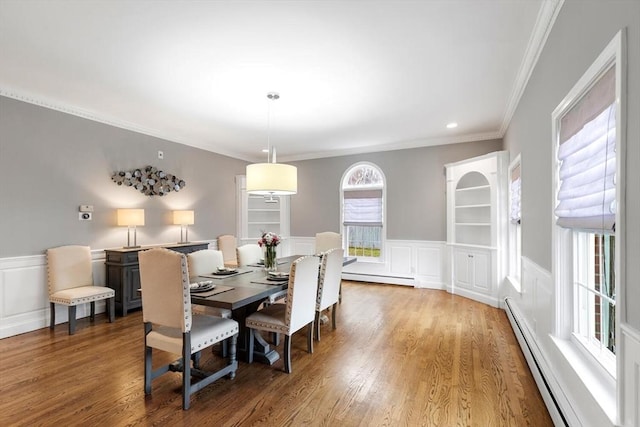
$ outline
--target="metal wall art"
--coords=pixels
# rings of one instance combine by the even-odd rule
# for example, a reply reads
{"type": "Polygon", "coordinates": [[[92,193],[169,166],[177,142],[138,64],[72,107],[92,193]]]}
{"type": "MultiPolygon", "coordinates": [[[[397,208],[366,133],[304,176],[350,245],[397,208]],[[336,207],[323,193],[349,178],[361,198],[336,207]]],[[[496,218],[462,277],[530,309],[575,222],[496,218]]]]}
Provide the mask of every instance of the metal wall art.
{"type": "Polygon", "coordinates": [[[144,168],[137,169],[130,171],[123,171],[115,172],[112,176],[112,180],[118,185],[122,185],[132,187],[144,194],[148,196],[152,196],[156,195],[163,196],[172,191],[179,191],[186,186],[185,181],[171,174],[167,173],[152,166],[147,166],[144,168]]]}

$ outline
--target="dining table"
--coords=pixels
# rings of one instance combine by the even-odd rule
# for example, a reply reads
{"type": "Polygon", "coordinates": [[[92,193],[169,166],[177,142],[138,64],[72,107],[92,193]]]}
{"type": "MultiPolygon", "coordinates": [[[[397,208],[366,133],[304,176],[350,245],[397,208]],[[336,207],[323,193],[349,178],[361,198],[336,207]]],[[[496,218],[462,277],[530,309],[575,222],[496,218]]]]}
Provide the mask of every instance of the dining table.
{"type": "MultiPolygon", "coordinates": [[[[236,354],[238,360],[249,362],[249,344],[250,334],[245,325],[246,318],[259,309],[261,305],[273,295],[287,289],[289,280],[271,280],[263,266],[257,264],[237,268],[235,272],[216,272],[191,278],[191,282],[211,282],[216,286],[209,292],[197,293],[191,292],[191,300],[192,304],[221,308],[231,310],[232,318],[238,322],[239,326],[236,354]]],[[[253,360],[271,365],[281,358],[279,354],[256,330],[254,336],[254,345],[253,360]]],[[[277,272],[289,272],[292,262],[304,255],[293,255],[277,259],[277,272]]],[[[356,257],[344,258],[343,266],[356,261],[356,257]]]]}

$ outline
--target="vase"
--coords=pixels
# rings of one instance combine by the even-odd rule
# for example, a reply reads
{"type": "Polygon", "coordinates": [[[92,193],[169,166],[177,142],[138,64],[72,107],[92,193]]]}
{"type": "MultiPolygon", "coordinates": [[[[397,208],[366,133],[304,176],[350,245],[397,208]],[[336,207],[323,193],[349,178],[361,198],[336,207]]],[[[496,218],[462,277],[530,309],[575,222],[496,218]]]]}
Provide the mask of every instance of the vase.
{"type": "Polygon", "coordinates": [[[272,271],[277,271],[277,266],[276,247],[267,245],[265,246],[264,263],[265,269],[267,272],[272,271]]]}

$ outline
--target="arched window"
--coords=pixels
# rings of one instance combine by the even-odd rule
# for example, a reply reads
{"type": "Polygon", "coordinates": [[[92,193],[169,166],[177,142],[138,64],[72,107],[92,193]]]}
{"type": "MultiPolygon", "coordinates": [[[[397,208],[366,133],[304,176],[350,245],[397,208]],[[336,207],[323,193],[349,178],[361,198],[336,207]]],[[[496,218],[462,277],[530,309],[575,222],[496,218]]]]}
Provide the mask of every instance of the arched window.
{"type": "Polygon", "coordinates": [[[383,173],[376,165],[369,163],[357,163],[349,168],[344,174],[341,187],[343,236],[349,256],[357,256],[359,261],[383,261],[383,255],[385,208],[385,182],[383,173]]]}

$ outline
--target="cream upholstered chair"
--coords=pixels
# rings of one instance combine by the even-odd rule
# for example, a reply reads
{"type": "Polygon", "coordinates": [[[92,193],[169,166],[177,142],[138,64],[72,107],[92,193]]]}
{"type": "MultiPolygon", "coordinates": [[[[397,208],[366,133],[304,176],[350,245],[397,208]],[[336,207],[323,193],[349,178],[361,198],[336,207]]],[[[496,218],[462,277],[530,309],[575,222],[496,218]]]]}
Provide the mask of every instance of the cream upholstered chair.
{"type": "Polygon", "coordinates": [[[142,312],[145,335],[145,367],[144,382],[145,394],[150,394],[152,380],[174,368],[175,364],[168,364],[153,370],[152,361],[152,352],[154,348],[181,356],[183,409],[189,409],[191,395],[216,380],[226,375],[233,380],[238,364],[236,358],[236,345],[239,328],[236,321],[207,315],[192,315],[190,298],[189,277],[186,255],[163,248],[154,248],[139,253],[139,259],[142,299],[142,312]],[[200,370],[198,364],[199,352],[223,340],[230,339],[230,347],[228,364],[216,372],[211,373],[200,370]],[[192,375],[201,378],[196,384],[191,382],[192,375]],[[193,369],[191,365],[192,357],[194,362],[193,369]]]}
{"type": "Polygon", "coordinates": [[[263,251],[261,247],[257,244],[245,244],[237,248],[237,260],[238,266],[245,266],[259,263],[263,257],[263,251]]]}
{"type": "Polygon", "coordinates": [[[115,311],[114,306],[115,292],[112,288],[100,286],[94,286],[93,282],[91,252],[88,246],[69,245],[48,249],[46,253],[47,257],[48,286],[50,305],[50,328],[53,329],[55,325],[55,304],[67,305],[69,320],[68,331],[70,335],[74,334],[76,326],[76,308],[78,304],[90,303],[90,319],[95,320],[95,302],[101,300],[107,300],[106,309],[109,321],[113,323],[115,311]]]}
{"type": "MultiPolygon", "coordinates": [[[[342,248],[342,235],[334,232],[321,232],[316,234],[315,242],[316,244],[316,254],[320,254],[334,248],[342,248]]],[[[340,287],[339,296],[339,302],[341,302],[342,295],[341,294],[341,289],[340,287]]]]}
{"type": "MultiPolygon", "coordinates": [[[[188,270],[191,277],[205,275],[209,275],[214,272],[219,268],[224,267],[224,264],[222,252],[217,250],[204,249],[187,254],[188,270]]],[[[227,318],[231,318],[232,314],[230,310],[216,307],[201,306],[202,308],[201,313],[227,318]]]]}
{"type": "Polygon", "coordinates": [[[342,248],[342,238],[340,234],[333,232],[322,232],[316,233],[315,240],[315,253],[319,254],[335,248],[342,248]]]}
{"type": "Polygon", "coordinates": [[[320,341],[320,320],[321,312],[330,307],[332,312],[332,328],[336,329],[336,313],[340,290],[344,250],[340,248],[336,248],[323,253],[321,262],[316,307],[315,327],[316,331],[315,335],[317,340],[320,341]]]}
{"type": "Polygon", "coordinates": [[[254,330],[281,333],[285,335],[284,350],[284,371],[291,374],[291,336],[306,325],[309,325],[307,338],[308,352],[313,353],[313,327],[315,308],[315,303],[317,296],[319,258],[315,256],[300,257],[291,264],[286,304],[278,304],[270,305],[252,314],[246,318],[246,326],[250,329],[249,348],[249,362],[252,362],[254,337],[254,330]]]}
{"type": "Polygon", "coordinates": [[[235,236],[231,235],[220,235],[217,240],[218,250],[220,250],[223,255],[224,265],[228,267],[237,267],[238,265],[236,250],[237,248],[237,240],[235,236]]]}

